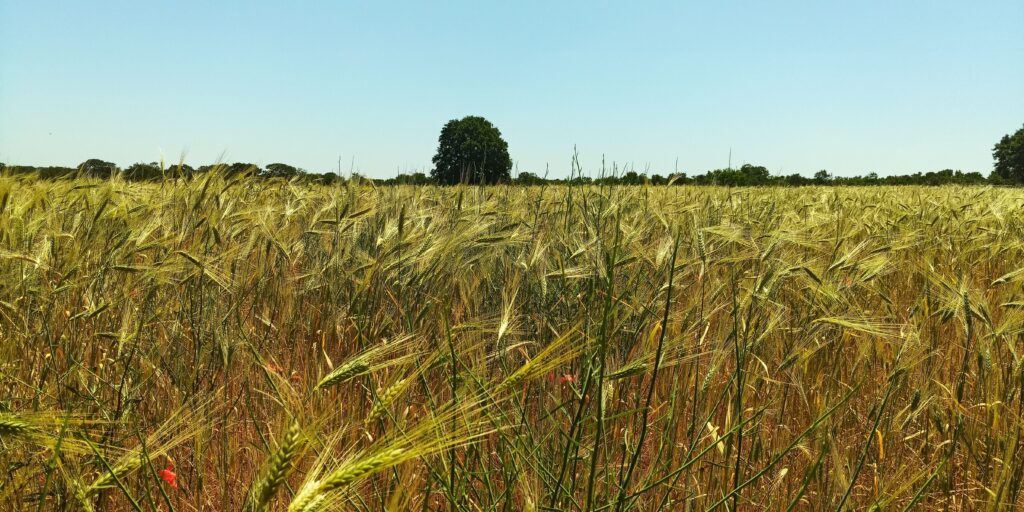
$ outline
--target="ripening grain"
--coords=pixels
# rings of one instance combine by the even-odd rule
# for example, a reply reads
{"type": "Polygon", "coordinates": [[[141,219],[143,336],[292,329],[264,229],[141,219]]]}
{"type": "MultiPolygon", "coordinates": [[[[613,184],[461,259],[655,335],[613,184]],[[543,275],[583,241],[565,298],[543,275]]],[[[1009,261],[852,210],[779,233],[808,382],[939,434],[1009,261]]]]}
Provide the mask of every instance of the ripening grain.
{"type": "Polygon", "coordinates": [[[324,186],[208,176],[156,184],[0,177],[0,467],[0,509],[7,510],[437,510],[1010,510],[1023,507],[1021,433],[1024,411],[1024,191],[959,187],[736,189],[701,187],[422,187],[324,186]]]}

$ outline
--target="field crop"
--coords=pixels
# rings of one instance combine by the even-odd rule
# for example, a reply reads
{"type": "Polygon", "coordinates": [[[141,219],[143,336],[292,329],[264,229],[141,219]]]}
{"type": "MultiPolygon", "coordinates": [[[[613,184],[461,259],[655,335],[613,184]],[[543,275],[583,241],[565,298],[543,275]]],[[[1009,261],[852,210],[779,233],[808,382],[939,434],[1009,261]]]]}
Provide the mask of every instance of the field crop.
{"type": "Polygon", "coordinates": [[[0,177],[0,510],[501,510],[1020,510],[1024,395],[1024,191],[981,187],[770,188],[658,187],[374,187],[368,183],[325,186],[207,174],[194,179],[152,183],[0,177]]]}

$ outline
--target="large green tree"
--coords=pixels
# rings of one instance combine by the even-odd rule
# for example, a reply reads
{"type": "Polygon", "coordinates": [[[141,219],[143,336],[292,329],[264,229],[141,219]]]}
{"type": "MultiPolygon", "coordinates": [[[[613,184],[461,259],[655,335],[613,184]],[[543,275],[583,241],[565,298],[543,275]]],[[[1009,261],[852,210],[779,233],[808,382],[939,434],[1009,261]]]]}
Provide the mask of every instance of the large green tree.
{"type": "Polygon", "coordinates": [[[995,161],[994,174],[1004,180],[1019,183],[1024,183],[1024,126],[1011,135],[1004,135],[1000,141],[993,147],[993,157],[995,161]]]}
{"type": "Polygon", "coordinates": [[[468,116],[461,119],[449,121],[442,129],[436,154],[433,158],[434,167],[430,174],[438,184],[477,183],[491,184],[508,181],[512,164],[508,151],[508,146],[497,127],[484,118],[477,116],[468,116]]]}

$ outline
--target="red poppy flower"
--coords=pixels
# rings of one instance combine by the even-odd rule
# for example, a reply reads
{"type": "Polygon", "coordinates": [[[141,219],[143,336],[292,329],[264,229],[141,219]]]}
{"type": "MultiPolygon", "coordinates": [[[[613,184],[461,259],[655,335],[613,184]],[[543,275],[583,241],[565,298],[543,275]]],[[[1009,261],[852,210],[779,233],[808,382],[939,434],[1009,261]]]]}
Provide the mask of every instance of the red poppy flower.
{"type": "Polygon", "coordinates": [[[162,480],[163,480],[169,485],[173,488],[177,489],[176,476],[172,465],[168,465],[168,467],[159,471],[158,473],[162,480]]]}
{"type": "Polygon", "coordinates": [[[575,382],[576,378],[572,375],[566,374],[561,377],[561,382],[562,384],[575,382]]]}

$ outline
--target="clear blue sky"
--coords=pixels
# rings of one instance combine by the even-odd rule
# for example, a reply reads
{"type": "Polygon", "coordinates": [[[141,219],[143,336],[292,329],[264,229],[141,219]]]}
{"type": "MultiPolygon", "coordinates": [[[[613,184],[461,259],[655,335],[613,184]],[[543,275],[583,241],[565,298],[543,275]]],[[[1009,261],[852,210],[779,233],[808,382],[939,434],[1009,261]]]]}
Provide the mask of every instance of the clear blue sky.
{"type": "Polygon", "coordinates": [[[1023,1],[673,2],[366,2],[90,1],[0,0],[0,161],[21,164],[74,165],[93,156],[125,165],[164,157],[197,165],[213,161],[286,162],[315,172],[354,168],[376,178],[429,168],[441,126],[450,118],[484,115],[502,130],[519,170],[566,176],[575,144],[586,171],[594,171],[602,159],[666,174],[676,166],[691,175],[728,164],[757,163],[777,172],[899,173],[949,168],[990,172],[992,144],[1024,124],[1024,5],[1023,1]]]}

